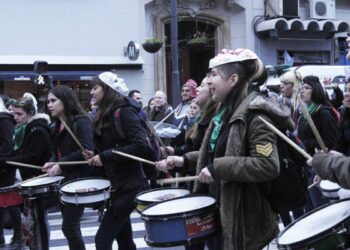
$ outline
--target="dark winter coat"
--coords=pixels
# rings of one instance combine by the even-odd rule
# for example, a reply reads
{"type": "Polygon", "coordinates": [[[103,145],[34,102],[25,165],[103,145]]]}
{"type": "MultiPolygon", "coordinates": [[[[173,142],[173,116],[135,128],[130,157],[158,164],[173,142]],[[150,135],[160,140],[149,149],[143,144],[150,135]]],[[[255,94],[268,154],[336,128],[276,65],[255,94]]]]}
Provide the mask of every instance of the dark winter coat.
{"type": "Polygon", "coordinates": [[[348,120],[349,120],[350,110],[349,108],[345,108],[342,112],[342,115],[340,125],[340,129],[339,136],[336,148],[336,150],[341,152],[347,156],[350,156],[350,121],[344,121],[344,118],[348,120]],[[346,111],[346,116],[345,114],[346,111]]]}
{"type": "MultiPolygon", "coordinates": [[[[152,108],[154,109],[150,111],[147,117],[148,120],[151,121],[160,121],[170,113],[172,112],[172,111],[167,104],[164,104],[161,108],[160,110],[156,110],[156,108],[152,108]]],[[[164,123],[172,124],[173,122],[174,116],[173,114],[165,120],[164,123]]]]}
{"type": "MultiPolygon", "coordinates": [[[[60,121],[58,121],[51,136],[52,141],[54,146],[54,154],[50,161],[83,161],[85,160],[82,154],[82,150],[80,148],[66,129],[64,129],[59,134],[60,121]],[[62,157],[58,159],[58,149],[62,157]]],[[[88,150],[93,151],[94,147],[93,140],[93,133],[91,120],[85,116],[77,116],[71,121],[65,121],[71,130],[75,135],[79,141],[83,148],[88,150]]],[[[85,164],[86,165],[61,165],[62,173],[66,178],[65,181],[71,180],[73,179],[86,177],[90,175],[90,170],[92,170],[89,166],[85,164]]]]}
{"type": "MultiPolygon", "coordinates": [[[[294,126],[288,111],[260,96],[255,92],[251,92],[241,103],[230,119],[223,134],[228,134],[223,157],[215,158],[213,162],[213,178],[218,183],[220,190],[220,219],[224,241],[224,250],[231,250],[260,249],[278,235],[278,216],[273,213],[269,204],[260,190],[259,182],[271,180],[279,174],[279,162],[276,141],[276,135],[258,118],[258,114],[269,122],[275,121],[281,126],[293,130],[294,126]],[[256,114],[247,127],[247,118],[250,111],[256,114]]],[[[211,122],[204,138],[199,152],[190,152],[185,155],[188,164],[197,166],[197,174],[208,165],[208,148],[210,139],[214,126],[211,122]]],[[[195,192],[203,192],[200,190],[207,190],[207,184],[195,181],[195,192]]],[[[215,151],[223,150],[215,147],[215,151]]]]}
{"type": "MultiPolygon", "coordinates": [[[[50,141],[50,130],[48,125],[50,120],[48,115],[44,114],[36,114],[28,120],[27,125],[25,131],[25,135],[22,144],[19,149],[10,154],[0,158],[1,161],[13,161],[35,165],[39,166],[43,166],[50,158],[52,151],[52,147],[50,141]]],[[[28,179],[38,175],[43,174],[40,170],[19,167],[22,179],[28,179]]],[[[7,167],[13,167],[12,165],[7,167]]]]}
{"type": "Polygon", "coordinates": [[[151,149],[148,145],[146,139],[147,136],[143,128],[139,115],[139,107],[128,101],[116,107],[115,111],[120,107],[120,120],[124,136],[117,133],[113,119],[114,119],[114,112],[110,114],[110,118],[113,125],[102,131],[101,135],[94,134],[96,150],[101,159],[106,176],[110,179],[114,192],[111,194],[113,210],[115,214],[122,210],[132,211],[135,206],[134,200],[136,196],[136,194],[143,190],[147,187],[147,182],[142,173],[140,163],[137,161],[112,153],[112,150],[114,150],[126,153],[146,159],[148,154],[152,153],[151,149]]]}
{"type": "MultiPolygon", "coordinates": [[[[314,112],[311,116],[314,123],[321,137],[324,142],[326,147],[330,150],[335,148],[338,140],[339,132],[339,128],[340,124],[334,110],[327,106],[321,105],[319,109],[314,112]]],[[[308,123],[305,120],[303,116],[300,116],[298,123],[298,136],[304,145],[307,152],[312,156],[315,152],[315,148],[321,149],[312,131],[312,130],[308,123]]]]}
{"type": "MultiPolygon", "coordinates": [[[[15,121],[14,120],[13,115],[7,112],[0,112],[0,155],[8,154],[12,152],[13,150],[13,137],[15,125],[15,121]]],[[[1,165],[0,168],[0,187],[8,186],[13,184],[15,180],[15,175],[16,167],[12,166],[6,167],[6,165],[1,165]]]]}

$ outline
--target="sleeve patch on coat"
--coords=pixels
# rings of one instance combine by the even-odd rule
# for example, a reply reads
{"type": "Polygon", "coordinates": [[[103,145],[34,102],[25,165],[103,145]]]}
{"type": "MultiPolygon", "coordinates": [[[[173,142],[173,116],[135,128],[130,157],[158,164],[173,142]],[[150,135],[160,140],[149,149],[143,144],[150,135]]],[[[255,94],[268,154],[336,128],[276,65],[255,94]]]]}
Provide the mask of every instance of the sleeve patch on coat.
{"type": "Polygon", "coordinates": [[[266,145],[261,145],[257,144],[256,147],[256,151],[257,153],[262,155],[266,157],[269,157],[273,151],[273,147],[271,143],[267,143],[266,145]]]}

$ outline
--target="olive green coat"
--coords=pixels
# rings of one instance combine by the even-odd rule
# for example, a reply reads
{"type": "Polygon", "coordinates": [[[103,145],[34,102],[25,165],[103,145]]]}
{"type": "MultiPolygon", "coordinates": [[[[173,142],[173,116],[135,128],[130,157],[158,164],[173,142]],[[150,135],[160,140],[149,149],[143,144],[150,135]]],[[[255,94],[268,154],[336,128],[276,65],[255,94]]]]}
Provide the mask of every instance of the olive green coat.
{"type": "MultiPolygon", "coordinates": [[[[224,243],[224,249],[229,250],[260,249],[276,237],[279,231],[278,226],[278,216],[272,212],[269,203],[265,200],[257,183],[270,180],[279,175],[279,163],[278,154],[276,146],[276,135],[259,119],[257,114],[259,114],[266,120],[270,122],[273,120],[281,126],[291,129],[295,126],[289,116],[290,112],[286,107],[282,108],[279,104],[273,103],[254,92],[253,92],[245,98],[232,116],[229,123],[229,136],[224,157],[215,158],[213,163],[214,169],[214,180],[220,182],[220,218],[224,243]],[[247,130],[247,115],[249,111],[254,111],[255,116],[252,119],[247,130]],[[264,152],[260,148],[265,146],[272,148],[272,152],[268,150],[264,152]],[[245,156],[246,152],[246,143],[248,143],[249,149],[249,156],[245,156]]],[[[190,152],[185,155],[190,169],[196,167],[197,174],[208,165],[207,150],[210,137],[214,125],[211,123],[205,136],[199,152],[190,152]]],[[[194,191],[200,193],[207,189],[206,184],[195,181],[194,191]]]]}

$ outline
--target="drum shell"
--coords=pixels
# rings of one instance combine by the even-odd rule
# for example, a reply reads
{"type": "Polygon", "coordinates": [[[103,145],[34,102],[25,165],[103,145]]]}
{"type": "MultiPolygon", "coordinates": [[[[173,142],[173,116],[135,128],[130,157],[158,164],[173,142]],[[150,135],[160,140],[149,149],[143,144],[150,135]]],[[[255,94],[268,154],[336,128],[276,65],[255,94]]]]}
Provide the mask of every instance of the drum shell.
{"type": "MultiPolygon", "coordinates": [[[[329,188],[323,187],[322,184],[323,181],[321,181],[320,190],[323,197],[328,200],[339,200],[339,198],[338,191],[340,190],[340,186],[329,188]]],[[[329,184],[329,181],[328,182],[329,184]]]]}
{"type": "Polygon", "coordinates": [[[19,189],[18,187],[14,187],[10,188],[4,187],[6,188],[0,188],[0,208],[4,208],[14,206],[23,204],[23,198],[20,194],[19,189]]]}
{"type": "Polygon", "coordinates": [[[328,206],[336,204],[350,199],[343,200],[339,200],[329,204],[326,204],[316,209],[305,214],[293,222],[289,225],[278,235],[277,240],[277,245],[278,249],[287,250],[307,250],[311,249],[318,250],[339,249],[333,244],[339,243],[339,241],[346,243],[346,246],[349,247],[350,218],[350,215],[345,219],[341,221],[336,225],[332,227],[328,228],[324,230],[320,233],[309,238],[298,241],[288,244],[281,244],[279,240],[287,230],[294,226],[295,224],[316,212],[323,209],[327,208],[328,206]]]}
{"type": "MultiPolygon", "coordinates": [[[[136,205],[136,211],[140,213],[146,208],[151,205],[155,203],[157,203],[163,201],[163,200],[156,201],[152,201],[142,200],[140,197],[145,194],[149,193],[150,195],[153,191],[154,192],[165,190],[169,190],[169,192],[173,190],[176,191],[181,191],[185,193],[186,190],[186,194],[174,197],[174,198],[178,197],[181,197],[190,193],[188,190],[180,188],[158,188],[154,189],[148,190],[138,193],[135,199],[136,205]]],[[[172,198],[168,198],[170,199],[163,199],[165,200],[174,199],[172,198]]]]}
{"type": "Polygon", "coordinates": [[[21,196],[28,198],[36,198],[44,196],[48,196],[54,193],[57,193],[59,189],[59,185],[58,183],[54,183],[52,184],[48,184],[40,186],[34,187],[25,187],[24,189],[22,186],[20,192],[21,196]]]}
{"type": "Polygon", "coordinates": [[[86,207],[96,207],[103,204],[104,203],[110,198],[110,186],[106,188],[98,190],[79,193],[80,192],[66,192],[62,190],[63,187],[68,184],[79,181],[98,179],[102,180],[106,180],[108,179],[93,177],[88,177],[86,178],[80,178],[69,181],[65,183],[61,187],[59,191],[60,195],[60,200],[62,204],[67,204],[78,205],[86,207]]]}
{"type": "MultiPolygon", "coordinates": [[[[146,233],[145,240],[148,245],[154,247],[165,247],[191,244],[197,241],[201,241],[206,238],[208,238],[218,233],[218,221],[216,207],[215,209],[215,202],[213,205],[187,212],[165,215],[154,215],[156,216],[145,215],[143,210],[140,217],[145,221],[145,225],[146,233]],[[202,225],[201,229],[198,225],[202,225]]],[[[146,208],[147,209],[167,201],[163,201],[158,203],[153,204],[146,208]]],[[[183,197],[173,198],[172,200],[178,199],[182,199],[183,197]]],[[[189,195],[189,197],[194,195],[189,195]]]]}

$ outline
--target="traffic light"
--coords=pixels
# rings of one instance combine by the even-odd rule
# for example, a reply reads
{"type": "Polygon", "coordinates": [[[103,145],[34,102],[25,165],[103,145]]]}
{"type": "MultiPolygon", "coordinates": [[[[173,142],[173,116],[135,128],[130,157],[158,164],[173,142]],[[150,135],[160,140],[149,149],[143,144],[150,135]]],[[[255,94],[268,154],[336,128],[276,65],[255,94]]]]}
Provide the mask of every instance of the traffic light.
{"type": "Polygon", "coordinates": [[[53,86],[53,80],[52,76],[45,75],[39,74],[37,74],[34,79],[34,84],[38,86],[39,87],[45,87],[51,89],[53,86]]]}

